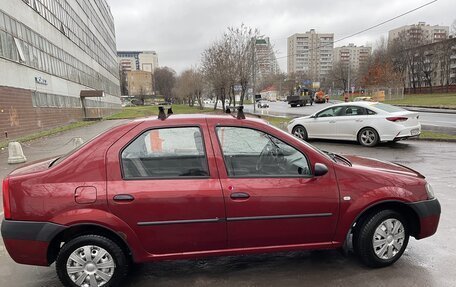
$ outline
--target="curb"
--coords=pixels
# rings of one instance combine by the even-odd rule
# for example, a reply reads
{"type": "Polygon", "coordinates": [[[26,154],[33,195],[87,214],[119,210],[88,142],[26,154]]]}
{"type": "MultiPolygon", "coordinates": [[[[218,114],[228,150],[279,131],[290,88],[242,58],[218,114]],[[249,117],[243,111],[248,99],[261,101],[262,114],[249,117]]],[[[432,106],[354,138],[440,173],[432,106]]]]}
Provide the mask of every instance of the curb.
{"type": "Polygon", "coordinates": [[[422,141],[439,142],[449,142],[456,143],[456,139],[445,139],[429,138],[411,138],[407,140],[418,141],[422,141]]]}

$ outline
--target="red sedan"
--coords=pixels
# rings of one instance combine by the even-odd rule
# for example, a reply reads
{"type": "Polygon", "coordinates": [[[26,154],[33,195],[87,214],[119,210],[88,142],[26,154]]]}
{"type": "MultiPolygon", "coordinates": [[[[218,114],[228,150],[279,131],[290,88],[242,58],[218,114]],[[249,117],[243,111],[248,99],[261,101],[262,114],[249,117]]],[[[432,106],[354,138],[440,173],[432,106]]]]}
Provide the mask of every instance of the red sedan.
{"type": "Polygon", "coordinates": [[[137,120],[109,130],[68,155],[27,165],[12,172],[3,182],[3,199],[5,219],[2,224],[2,236],[9,254],[17,263],[47,266],[55,261],[58,275],[65,286],[119,286],[127,273],[130,262],[139,262],[293,250],[342,248],[350,241],[362,262],[372,267],[388,266],[399,259],[406,247],[410,236],[420,239],[435,234],[439,222],[440,206],[424,176],[409,168],[396,164],[353,156],[343,156],[321,151],[259,119],[245,119],[229,116],[191,115],[173,115],[166,118],[137,120]]]}

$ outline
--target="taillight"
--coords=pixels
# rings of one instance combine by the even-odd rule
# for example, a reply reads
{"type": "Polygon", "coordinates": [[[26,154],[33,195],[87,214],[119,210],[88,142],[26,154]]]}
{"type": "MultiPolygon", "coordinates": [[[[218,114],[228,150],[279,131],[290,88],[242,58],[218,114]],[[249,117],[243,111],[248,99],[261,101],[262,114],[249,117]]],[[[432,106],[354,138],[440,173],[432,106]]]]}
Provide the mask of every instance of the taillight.
{"type": "Polygon", "coordinates": [[[9,180],[10,179],[7,178],[3,179],[2,187],[3,199],[3,204],[4,218],[7,219],[11,219],[10,197],[9,188],[9,180]]]}
{"type": "Polygon", "coordinates": [[[393,122],[403,122],[408,120],[408,118],[406,117],[387,117],[386,119],[393,122]]]}

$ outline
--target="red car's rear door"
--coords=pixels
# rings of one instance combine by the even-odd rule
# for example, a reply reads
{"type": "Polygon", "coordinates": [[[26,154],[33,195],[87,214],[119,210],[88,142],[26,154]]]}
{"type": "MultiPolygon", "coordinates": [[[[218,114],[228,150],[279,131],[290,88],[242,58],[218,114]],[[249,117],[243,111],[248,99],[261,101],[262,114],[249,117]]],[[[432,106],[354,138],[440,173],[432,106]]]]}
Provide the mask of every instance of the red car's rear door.
{"type": "Polygon", "coordinates": [[[205,119],[192,119],[192,125],[182,123],[169,125],[165,122],[161,122],[159,127],[154,127],[154,121],[147,121],[135,128],[113,145],[107,152],[107,191],[107,198],[111,212],[129,224],[142,242],[145,249],[151,254],[168,254],[226,248],[226,228],[224,203],[216,166],[205,119]]]}

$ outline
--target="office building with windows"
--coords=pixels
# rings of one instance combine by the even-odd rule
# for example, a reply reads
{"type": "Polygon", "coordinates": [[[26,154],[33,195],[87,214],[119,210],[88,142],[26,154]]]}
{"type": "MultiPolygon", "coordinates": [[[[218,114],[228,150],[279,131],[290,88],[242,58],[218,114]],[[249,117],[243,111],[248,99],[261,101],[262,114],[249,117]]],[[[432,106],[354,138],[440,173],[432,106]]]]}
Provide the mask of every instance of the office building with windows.
{"type": "Polygon", "coordinates": [[[288,42],[287,57],[288,55],[287,70],[288,74],[301,73],[305,75],[310,81],[324,82],[332,68],[333,62],[334,33],[317,33],[313,28],[311,30],[305,33],[298,33],[288,37],[288,42]]]}
{"type": "Polygon", "coordinates": [[[120,67],[121,72],[135,71],[137,70],[149,72],[153,73],[158,66],[158,54],[154,51],[118,51],[117,54],[118,60],[120,67]]]}
{"type": "Polygon", "coordinates": [[[106,0],[0,0],[0,131],[8,133],[10,139],[26,134],[87,118],[98,118],[114,113],[120,109],[120,88],[113,17],[106,0]]]}

